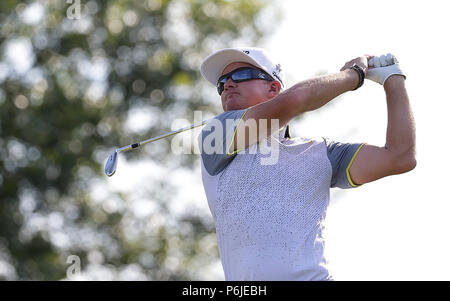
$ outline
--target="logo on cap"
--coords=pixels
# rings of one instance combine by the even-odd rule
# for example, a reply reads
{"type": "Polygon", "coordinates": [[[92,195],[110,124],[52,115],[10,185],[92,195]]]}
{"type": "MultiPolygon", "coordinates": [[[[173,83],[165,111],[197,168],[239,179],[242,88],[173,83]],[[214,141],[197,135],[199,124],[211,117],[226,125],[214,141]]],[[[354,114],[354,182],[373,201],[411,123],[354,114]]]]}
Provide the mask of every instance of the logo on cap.
{"type": "Polygon", "coordinates": [[[272,73],[272,75],[276,77],[280,82],[283,86],[284,84],[283,82],[279,76],[279,75],[281,72],[282,71],[281,66],[282,65],[278,64],[275,66],[275,70],[272,73]]]}
{"type": "Polygon", "coordinates": [[[275,67],[275,71],[277,74],[281,73],[282,69],[281,70],[281,65],[279,64],[278,63],[275,67]]]}

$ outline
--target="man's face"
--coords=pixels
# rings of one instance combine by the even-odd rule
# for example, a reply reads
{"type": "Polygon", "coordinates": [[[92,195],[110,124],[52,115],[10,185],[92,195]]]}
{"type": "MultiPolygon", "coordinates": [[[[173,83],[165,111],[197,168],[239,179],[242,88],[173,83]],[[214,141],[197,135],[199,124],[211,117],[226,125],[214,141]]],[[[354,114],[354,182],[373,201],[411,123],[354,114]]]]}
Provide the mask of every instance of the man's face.
{"type": "MultiPolygon", "coordinates": [[[[236,83],[229,78],[224,85],[224,90],[221,95],[222,106],[225,111],[244,109],[268,100],[276,96],[279,92],[279,83],[275,81],[271,82],[263,80],[257,79],[236,83]]],[[[250,67],[257,68],[249,63],[237,62],[228,65],[223,71],[221,75],[225,74],[242,67],[250,67]]]]}

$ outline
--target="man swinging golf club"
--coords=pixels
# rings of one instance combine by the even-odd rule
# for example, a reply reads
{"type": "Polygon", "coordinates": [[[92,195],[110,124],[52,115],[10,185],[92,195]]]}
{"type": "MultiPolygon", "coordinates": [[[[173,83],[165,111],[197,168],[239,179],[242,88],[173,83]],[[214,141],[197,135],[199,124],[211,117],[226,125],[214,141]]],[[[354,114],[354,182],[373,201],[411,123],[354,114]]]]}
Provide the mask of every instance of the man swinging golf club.
{"type": "Polygon", "coordinates": [[[224,111],[206,124],[199,136],[199,144],[201,151],[202,179],[209,206],[216,225],[217,242],[226,280],[332,280],[324,254],[323,226],[330,195],[330,188],[337,187],[344,189],[354,188],[387,176],[408,172],[416,167],[414,121],[404,83],[406,78],[395,57],[390,54],[377,57],[366,55],[347,61],[339,72],[302,81],[286,90],[281,66],[272,60],[263,48],[223,48],[203,60],[201,71],[204,78],[217,87],[224,111]],[[388,110],[388,122],[385,146],[381,147],[364,143],[345,143],[322,137],[290,137],[288,122],[305,112],[316,110],[343,93],[361,88],[366,77],[384,86],[388,110]],[[278,148],[277,162],[270,164],[262,164],[262,144],[270,145],[270,149],[278,148]]]}

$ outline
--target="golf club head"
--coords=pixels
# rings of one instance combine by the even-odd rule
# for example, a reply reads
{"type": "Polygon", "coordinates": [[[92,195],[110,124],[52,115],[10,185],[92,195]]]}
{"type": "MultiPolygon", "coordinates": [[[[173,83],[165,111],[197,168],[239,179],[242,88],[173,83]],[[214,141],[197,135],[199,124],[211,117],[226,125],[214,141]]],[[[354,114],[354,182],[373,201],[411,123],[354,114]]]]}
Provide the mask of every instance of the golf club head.
{"type": "Polygon", "coordinates": [[[117,165],[119,151],[117,150],[116,150],[112,152],[108,158],[106,164],[105,163],[105,168],[104,170],[106,175],[110,177],[115,173],[117,165]]]}

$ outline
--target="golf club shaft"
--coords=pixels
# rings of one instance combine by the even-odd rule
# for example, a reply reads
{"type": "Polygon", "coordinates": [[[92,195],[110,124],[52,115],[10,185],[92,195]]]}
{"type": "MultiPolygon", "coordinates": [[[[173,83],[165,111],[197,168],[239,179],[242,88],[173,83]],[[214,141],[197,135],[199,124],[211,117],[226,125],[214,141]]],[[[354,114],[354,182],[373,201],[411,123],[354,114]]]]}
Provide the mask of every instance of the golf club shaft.
{"type": "Polygon", "coordinates": [[[209,120],[205,120],[203,121],[199,124],[193,125],[180,129],[155,137],[139,142],[135,143],[122,147],[118,149],[118,152],[125,152],[139,147],[148,143],[156,141],[176,134],[192,129],[197,127],[202,126],[211,120],[210,118],[209,120]]]}

